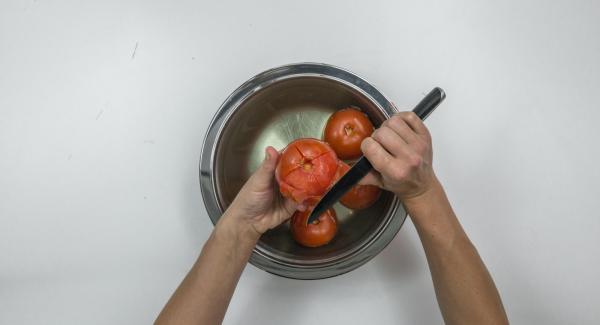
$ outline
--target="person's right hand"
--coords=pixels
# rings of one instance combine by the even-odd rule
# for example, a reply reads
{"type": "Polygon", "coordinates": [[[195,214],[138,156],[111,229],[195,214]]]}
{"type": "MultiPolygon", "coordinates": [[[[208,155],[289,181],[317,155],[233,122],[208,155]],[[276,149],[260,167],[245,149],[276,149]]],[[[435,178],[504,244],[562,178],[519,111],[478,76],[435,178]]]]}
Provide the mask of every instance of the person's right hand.
{"type": "Polygon", "coordinates": [[[361,149],[364,155],[372,164],[376,172],[372,172],[362,180],[360,184],[372,184],[395,193],[402,201],[418,197],[430,190],[437,181],[432,166],[432,141],[428,130],[419,117],[414,112],[402,112],[385,121],[379,129],[375,130],[371,136],[364,139],[361,145],[361,149]]]}

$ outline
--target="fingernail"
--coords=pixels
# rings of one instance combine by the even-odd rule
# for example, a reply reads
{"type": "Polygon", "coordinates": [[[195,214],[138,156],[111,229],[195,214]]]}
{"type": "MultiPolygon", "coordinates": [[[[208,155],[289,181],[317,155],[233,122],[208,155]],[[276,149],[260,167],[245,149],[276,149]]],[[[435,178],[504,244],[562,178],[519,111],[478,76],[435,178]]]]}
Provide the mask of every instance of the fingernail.
{"type": "Polygon", "coordinates": [[[270,156],[267,150],[265,150],[265,161],[268,161],[270,158],[270,156]]]}

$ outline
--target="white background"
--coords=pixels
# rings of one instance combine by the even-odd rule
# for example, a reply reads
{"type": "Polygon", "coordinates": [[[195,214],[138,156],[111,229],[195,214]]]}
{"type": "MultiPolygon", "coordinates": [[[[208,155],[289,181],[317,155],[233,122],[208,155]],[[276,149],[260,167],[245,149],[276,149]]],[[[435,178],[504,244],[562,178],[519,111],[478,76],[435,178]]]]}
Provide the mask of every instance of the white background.
{"type": "MultiPolygon", "coordinates": [[[[493,274],[511,321],[516,324],[591,324],[600,322],[598,293],[600,289],[599,139],[600,39],[600,3],[596,1],[238,1],[88,1],[0,1],[0,324],[144,324],[152,321],[193,262],[212,228],[201,201],[197,168],[203,137],[212,115],[232,90],[256,73],[275,66],[302,61],[324,62],[347,68],[373,82],[401,107],[410,107],[435,85],[445,88],[448,100],[426,121],[434,137],[435,167],[463,224],[493,274]]],[[[441,324],[424,255],[412,224],[408,221],[390,246],[368,264],[348,274],[328,280],[307,282],[278,278],[250,266],[245,270],[224,323],[238,324],[441,324]]]]}

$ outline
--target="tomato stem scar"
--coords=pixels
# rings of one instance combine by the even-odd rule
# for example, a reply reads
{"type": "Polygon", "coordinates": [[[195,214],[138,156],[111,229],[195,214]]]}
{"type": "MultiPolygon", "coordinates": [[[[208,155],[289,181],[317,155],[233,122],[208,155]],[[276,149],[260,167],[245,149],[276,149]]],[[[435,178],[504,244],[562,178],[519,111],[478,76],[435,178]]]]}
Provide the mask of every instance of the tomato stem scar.
{"type": "Polygon", "coordinates": [[[345,134],[349,136],[350,135],[353,133],[354,129],[350,124],[346,124],[344,127],[345,134]]]}
{"type": "Polygon", "coordinates": [[[303,169],[307,171],[311,170],[313,166],[312,163],[308,162],[303,162],[302,165],[303,169]]]}

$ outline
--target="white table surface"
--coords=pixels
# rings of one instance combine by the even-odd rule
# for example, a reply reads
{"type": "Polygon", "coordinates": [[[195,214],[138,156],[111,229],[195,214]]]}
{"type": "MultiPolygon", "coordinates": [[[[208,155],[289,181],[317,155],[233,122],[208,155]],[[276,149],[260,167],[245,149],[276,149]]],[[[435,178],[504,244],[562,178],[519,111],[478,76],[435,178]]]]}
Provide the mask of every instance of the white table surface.
{"type": "MultiPolygon", "coordinates": [[[[434,138],[435,167],[463,224],[493,275],[513,324],[597,324],[600,320],[600,244],[599,181],[600,2],[594,1],[238,1],[97,1],[3,0],[0,9],[0,324],[144,324],[152,321],[193,262],[212,228],[203,206],[198,183],[198,162],[204,133],[213,114],[231,91],[255,73],[283,64],[303,61],[324,62],[344,67],[368,79],[402,107],[411,107],[426,92],[438,84],[447,91],[448,99],[427,121],[434,138]]],[[[244,272],[224,323],[236,324],[441,324],[428,269],[414,227],[408,221],[390,246],[368,264],[348,274],[328,280],[307,282],[283,279],[248,266],[244,272]]]]}

